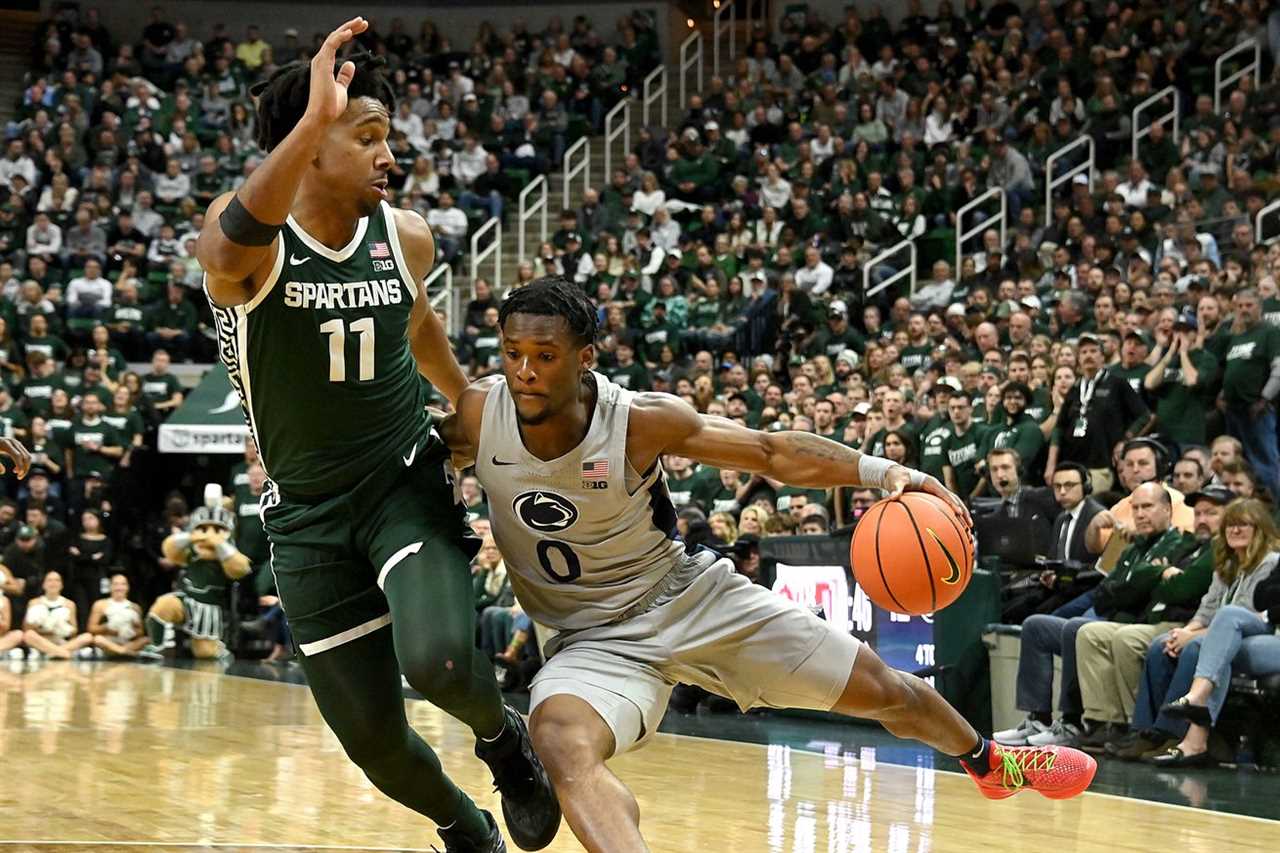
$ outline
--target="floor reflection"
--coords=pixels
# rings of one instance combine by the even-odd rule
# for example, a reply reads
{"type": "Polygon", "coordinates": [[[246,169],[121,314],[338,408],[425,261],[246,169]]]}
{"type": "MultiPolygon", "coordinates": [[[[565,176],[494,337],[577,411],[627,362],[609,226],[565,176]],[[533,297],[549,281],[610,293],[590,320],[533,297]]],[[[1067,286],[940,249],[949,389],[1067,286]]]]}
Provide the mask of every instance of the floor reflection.
{"type": "MultiPolygon", "coordinates": [[[[435,837],[427,823],[381,796],[349,761],[320,719],[307,690],[273,679],[229,677],[212,663],[183,669],[77,661],[0,668],[0,752],[12,767],[32,767],[29,786],[0,786],[6,821],[0,832],[0,853],[22,839],[62,840],[96,850],[143,841],[216,846],[338,844],[364,849],[398,847],[424,850],[435,837]]],[[[636,792],[654,853],[727,849],[776,853],[928,853],[1043,849],[1027,837],[1050,838],[1052,853],[1113,853],[1144,839],[1176,837],[1181,851],[1217,851],[1225,837],[1245,846],[1277,828],[1206,811],[1161,809],[1139,801],[1098,796],[1054,804],[1030,793],[997,804],[979,798],[968,779],[937,765],[933,753],[877,737],[874,728],[743,718],[758,733],[761,728],[778,741],[763,746],[660,734],[648,748],[619,757],[613,768],[636,792]]],[[[472,754],[472,739],[464,727],[425,702],[410,702],[408,719],[437,750],[448,772],[486,808],[498,808],[487,772],[472,754]]],[[[1267,777],[1222,771],[1206,774],[1157,774],[1143,767],[1147,784],[1167,798],[1198,807],[1247,800],[1269,790],[1267,777]]],[[[581,851],[565,828],[549,852],[581,851]]],[[[722,731],[733,732],[732,717],[718,720],[722,731]]]]}

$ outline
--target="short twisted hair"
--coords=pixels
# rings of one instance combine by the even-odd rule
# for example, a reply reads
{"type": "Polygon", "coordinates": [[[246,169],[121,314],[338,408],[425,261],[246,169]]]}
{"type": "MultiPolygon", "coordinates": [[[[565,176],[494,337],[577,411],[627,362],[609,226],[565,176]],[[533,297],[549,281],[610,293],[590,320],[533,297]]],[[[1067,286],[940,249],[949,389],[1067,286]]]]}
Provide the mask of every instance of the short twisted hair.
{"type": "MultiPolygon", "coordinates": [[[[252,86],[249,93],[257,98],[258,134],[257,142],[262,149],[269,152],[283,141],[305,114],[310,95],[310,81],[311,65],[309,60],[298,60],[280,67],[265,80],[252,86]]],[[[384,59],[361,50],[346,57],[338,57],[334,71],[348,60],[355,64],[355,74],[348,88],[348,98],[370,97],[383,103],[391,114],[395,114],[395,95],[390,83],[378,70],[386,64],[384,59]]]]}

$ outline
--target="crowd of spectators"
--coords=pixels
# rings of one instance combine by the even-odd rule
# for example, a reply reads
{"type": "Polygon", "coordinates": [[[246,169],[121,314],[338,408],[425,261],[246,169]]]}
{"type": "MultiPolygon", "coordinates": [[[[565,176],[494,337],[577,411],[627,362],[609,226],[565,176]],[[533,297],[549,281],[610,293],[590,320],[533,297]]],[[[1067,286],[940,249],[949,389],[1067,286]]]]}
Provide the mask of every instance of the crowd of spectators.
{"type": "MultiPolygon", "coordinates": [[[[742,55],[684,104],[671,127],[643,126],[613,172],[557,217],[555,233],[504,282],[477,281],[456,330],[457,354],[473,377],[498,369],[498,305],[507,290],[549,273],[573,278],[599,307],[598,368],[627,388],[678,393],[698,408],[768,430],[803,429],[928,471],[956,490],[981,514],[979,551],[1005,579],[1005,618],[1030,623],[1042,656],[1113,645],[1110,632],[1078,621],[1143,625],[1148,631],[1114,631],[1133,647],[1194,624],[1208,634],[1219,610],[1266,607],[1211,585],[1271,567],[1200,516],[1274,514],[1280,481],[1275,404],[1280,395],[1280,244],[1255,243],[1253,219],[1275,192],[1280,153],[1280,78],[1274,73],[1280,12],[1263,0],[942,3],[929,15],[913,0],[895,24],[873,7],[830,21],[808,8],[753,26],[742,55]],[[1264,45],[1261,84],[1244,75],[1214,104],[1213,60],[1250,36],[1264,45]],[[1157,123],[1131,156],[1133,106],[1171,85],[1181,95],[1180,135],[1157,123]],[[1095,180],[1081,173],[1044,203],[1047,156],[1083,137],[1092,140],[1095,180]],[[995,187],[1007,198],[1007,229],[988,223],[954,263],[956,234],[993,214],[991,206],[958,223],[957,211],[995,187]],[[1209,566],[1168,601],[1153,597],[1152,564],[1191,574],[1191,559],[1209,566]],[[920,280],[876,289],[902,268],[907,255],[871,260],[904,239],[914,241],[920,280]],[[1093,566],[1101,559],[1111,578],[1138,577],[1148,599],[1119,602],[1093,566]],[[1008,521],[1023,526],[1041,563],[999,542],[1008,521]],[[1166,536],[1168,554],[1132,550],[1166,536]]],[[[192,248],[208,200],[241,183],[260,161],[250,85],[317,46],[293,28],[269,45],[256,26],[197,34],[157,9],[141,34],[118,33],[92,9],[61,12],[44,27],[0,167],[0,419],[40,452],[46,470],[0,506],[0,534],[13,527],[6,566],[32,564],[24,542],[82,538],[97,512],[113,544],[156,542],[183,525],[185,507],[173,501],[150,532],[109,517],[129,488],[129,453],[182,397],[168,375],[169,358],[211,360],[213,342],[192,248]],[[129,374],[126,362],[152,358],[151,375],[129,374]]],[[[471,45],[456,45],[429,20],[374,22],[358,46],[383,58],[399,102],[392,119],[393,203],[419,210],[433,227],[443,262],[457,262],[474,227],[492,215],[509,221],[516,195],[532,176],[558,169],[564,151],[637,87],[662,56],[652,21],[631,13],[604,34],[585,15],[544,27],[482,25],[471,45]]],[[[761,538],[784,533],[824,534],[854,522],[878,496],[869,490],[811,491],[669,457],[665,464],[683,535],[724,548],[753,576],[761,538]]],[[[1072,695],[1056,724],[1035,687],[1024,735],[1117,741],[1124,725],[1151,734],[1131,700],[1072,695]]],[[[497,660],[515,667],[530,635],[492,547],[475,566],[481,643],[497,660]]],[[[1132,676],[1132,658],[1091,664],[1076,682],[1089,693],[1109,666],[1132,676]]],[[[144,603],[167,590],[164,572],[130,571],[144,603]]],[[[279,653],[288,637],[270,588],[258,590],[279,653]]],[[[472,481],[467,498],[477,533],[485,533],[484,494],[472,481]]],[[[1222,684],[1209,669],[1188,693],[1201,706],[1222,684]]],[[[68,590],[111,587],[109,576],[69,574],[68,590]]],[[[56,545],[46,568],[69,565],[70,546],[56,545]]]]}
{"type": "MultiPolygon", "coordinates": [[[[598,368],[625,387],[679,394],[699,409],[767,430],[802,429],[926,470],[963,495],[979,515],[979,553],[1001,576],[1005,620],[1026,625],[1028,684],[1018,703],[1033,716],[1006,740],[1069,743],[1185,766],[1208,762],[1205,738],[1134,714],[1147,645],[1175,663],[1191,631],[1206,635],[1220,606],[1251,634],[1270,634],[1265,601],[1231,581],[1246,574],[1261,582],[1274,564],[1274,539],[1246,555],[1210,517],[1272,517],[1280,490],[1275,405],[1280,395],[1280,245],[1255,242],[1254,219],[1275,192],[1280,138],[1280,86],[1267,29],[1280,15],[1266,2],[967,3],[956,9],[944,0],[932,16],[913,2],[896,28],[871,9],[831,23],[810,10],[783,19],[776,33],[758,26],[731,72],[693,95],[672,128],[647,127],[604,186],[592,188],[510,282],[477,281],[457,345],[474,376],[498,370],[497,307],[505,290],[547,273],[574,278],[599,307],[598,368]],[[1213,105],[1212,70],[1215,57],[1251,36],[1265,46],[1260,87],[1245,75],[1213,105]],[[1082,172],[1044,203],[1047,156],[1083,136],[1093,140],[1095,180],[1082,172]],[[1131,157],[1134,106],[1171,85],[1184,105],[1177,140],[1170,126],[1155,124],[1131,157]],[[952,265],[956,235],[995,208],[959,224],[956,211],[995,187],[1007,198],[1007,233],[990,223],[952,265]],[[871,260],[906,238],[919,254],[919,283],[876,290],[906,259],[871,260]],[[1054,654],[1071,670],[1057,721],[1050,712],[1054,654]],[[1126,642],[1123,662],[1108,657],[1126,642]]],[[[826,494],[667,457],[668,484],[686,536],[735,553],[745,573],[762,536],[823,533],[855,521],[877,495],[853,489],[826,494]]],[[[1238,646],[1217,651],[1191,704],[1221,703],[1228,683],[1219,671],[1238,646]]],[[[1260,654],[1242,664],[1257,674],[1280,670],[1280,662],[1260,654]]],[[[1166,681],[1147,705],[1179,701],[1166,681]]]]}

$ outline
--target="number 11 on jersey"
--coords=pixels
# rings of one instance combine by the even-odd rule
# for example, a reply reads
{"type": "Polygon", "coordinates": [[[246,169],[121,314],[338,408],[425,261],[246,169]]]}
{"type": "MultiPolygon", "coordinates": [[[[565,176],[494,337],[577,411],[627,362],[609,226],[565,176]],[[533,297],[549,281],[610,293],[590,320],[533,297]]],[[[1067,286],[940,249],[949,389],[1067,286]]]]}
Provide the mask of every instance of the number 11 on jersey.
{"type": "MultiPolygon", "coordinates": [[[[329,382],[346,382],[346,330],[343,318],[334,318],[320,325],[319,330],[328,336],[329,366],[329,382]]],[[[371,381],[374,377],[375,328],[373,317],[366,317],[352,322],[348,328],[359,336],[359,360],[358,381],[371,381]]]]}

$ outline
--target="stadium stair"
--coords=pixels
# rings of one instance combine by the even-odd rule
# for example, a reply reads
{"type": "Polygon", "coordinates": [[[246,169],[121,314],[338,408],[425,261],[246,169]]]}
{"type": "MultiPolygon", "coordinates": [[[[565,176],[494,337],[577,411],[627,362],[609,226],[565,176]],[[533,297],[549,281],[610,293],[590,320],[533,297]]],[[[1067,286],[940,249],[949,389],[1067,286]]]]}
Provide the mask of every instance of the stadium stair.
{"type": "Polygon", "coordinates": [[[40,21],[39,13],[10,10],[0,10],[0,122],[6,122],[14,118],[24,90],[24,78],[31,64],[32,51],[40,21]]]}

